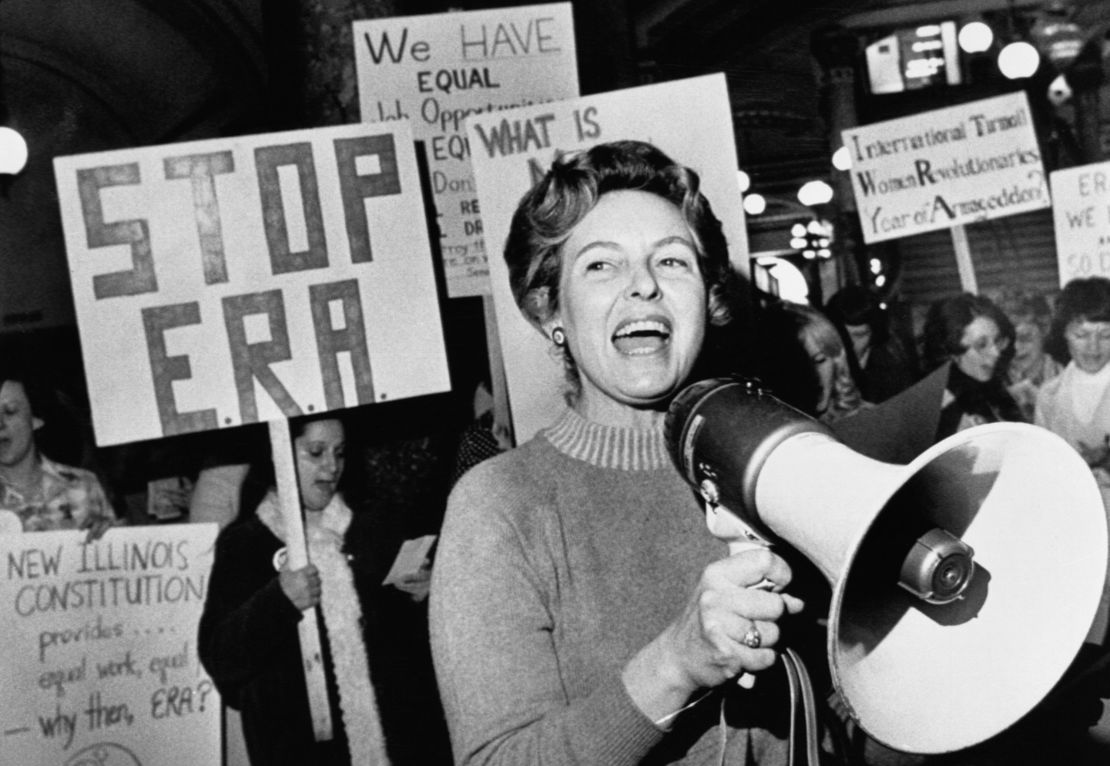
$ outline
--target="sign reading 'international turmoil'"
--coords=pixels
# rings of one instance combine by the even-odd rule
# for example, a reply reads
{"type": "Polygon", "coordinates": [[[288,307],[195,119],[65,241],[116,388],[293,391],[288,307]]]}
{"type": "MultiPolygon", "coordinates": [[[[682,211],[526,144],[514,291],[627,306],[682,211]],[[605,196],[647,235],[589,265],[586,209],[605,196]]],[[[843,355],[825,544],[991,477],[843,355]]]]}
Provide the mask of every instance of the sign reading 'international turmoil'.
{"type": "Polygon", "coordinates": [[[1014,93],[843,131],[843,140],[853,162],[850,173],[865,243],[873,243],[1049,207],[1051,203],[1029,105],[1024,93],[1014,93]]]}

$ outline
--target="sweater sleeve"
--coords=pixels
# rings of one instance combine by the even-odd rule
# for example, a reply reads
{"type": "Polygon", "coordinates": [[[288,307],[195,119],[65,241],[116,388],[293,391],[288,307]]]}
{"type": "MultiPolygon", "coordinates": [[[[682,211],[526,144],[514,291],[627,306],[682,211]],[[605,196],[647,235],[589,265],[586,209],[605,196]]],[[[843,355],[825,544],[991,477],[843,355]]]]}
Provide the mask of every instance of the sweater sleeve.
{"type": "Polygon", "coordinates": [[[621,680],[619,667],[596,679],[596,685],[587,696],[569,700],[561,681],[559,662],[552,639],[558,617],[550,607],[553,584],[544,544],[525,536],[507,511],[515,506],[520,513],[542,513],[526,492],[518,492],[504,469],[505,462],[497,459],[481,464],[467,473],[452,492],[433,571],[430,620],[433,655],[456,762],[468,766],[523,763],[570,764],[598,763],[613,766],[638,763],[664,735],[632,703],[621,680]]]}
{"type": "Polygon", "coordinates": [[[222,694],[235,707],[241,685],[264,671],[273,663],[282,662],[290,641],[297,641],[296,625],[301,619],[301,612],[291,603],[282,590],[276,572],[265,564],[272,553],[258,537],[258,533],[240,526],[233,526],[223,531],[218,539],[209,586],[198,632],[198,648],[201,661],[222,694]]]}

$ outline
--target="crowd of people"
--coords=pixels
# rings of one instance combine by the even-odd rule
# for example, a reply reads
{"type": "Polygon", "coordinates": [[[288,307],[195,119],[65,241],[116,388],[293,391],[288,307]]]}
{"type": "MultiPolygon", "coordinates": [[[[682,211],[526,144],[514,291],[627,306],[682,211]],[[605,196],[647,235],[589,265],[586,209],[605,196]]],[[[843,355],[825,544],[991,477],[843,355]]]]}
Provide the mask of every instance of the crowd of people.
{"type": "MultiPolygon", "coordinates": [[[[693,172],[648,144],[624,140],[562,157],[519,204],[505,248],[513,296],[566,368],[567,407],[530,441],[510,449],[503,424],[493,424],[486,392],[472,425],[448,439],[435,469],[405,457],[376,485],[367,479],[376,458],[357,436],[366,423],[333,413],[294,419],[290,426],[310,564],[293,567],[284,552],[287,536],[267,446],[257,432],[171,470],[188,480],[141,504],[163,507],[162,519],[146,517],[126,502],[127,488],[111,471],[57,462],[42,449],[49,387],[13,365],[0,369],[0,532],[83,529],[94,539],[119,522],[216,521],[221,529],[199,636],[199,656],[228,705],[241,711],[247,748],[255,764],[438,763],[483,764],[794,763],[784,677],[765,672],[751,689],[729,681],[774,667],[791,631],[821,598],[791,556],[759,547],[731,554],[705,530],[701,502],[675,468],[665,442],[664,419],[673,396],[705,371],[756,374],[787,404],[847,434],[867,411],[905,403],[921,416],[890,424],[891,457],[900,463],[951,434],[986,422],[1030,422],[1059,434],[1085,459],[1099,484],[1110,492],[1110,279],[1074,279],[1057,295],[957,293],[931,303],[918,334],[896,325],[874,291],[850,284],[818,307],[759,296],[749,360],[703,359],[719,332],[740,322],[732,297],[745,288],[730,265],[723,231],[693,172]],[[314,741],[296,632],[307,611],[318,614],[335,738],[314,741]],[[382,584],[402,542],[425,533],[439,535],[438,547],[420,570],[387,586],[382,584]],[[387,482],[417,473],[427,518],[419,525],[387,499],[387,482]]],[[[829,763],[920,763],[920,759],[874,748],[848,753],[828,730],[822,742],[829,763]]]]}

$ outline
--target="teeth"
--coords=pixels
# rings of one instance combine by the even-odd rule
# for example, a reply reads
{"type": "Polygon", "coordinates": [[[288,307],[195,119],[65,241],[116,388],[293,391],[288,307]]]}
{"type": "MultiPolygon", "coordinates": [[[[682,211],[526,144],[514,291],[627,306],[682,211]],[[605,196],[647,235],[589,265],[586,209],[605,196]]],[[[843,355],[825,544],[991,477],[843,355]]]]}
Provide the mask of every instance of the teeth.
{"type": "Polygon", "coordinates": [[[641,320],[629,324],[620,329],[617,334],[617,337],[627,336],[639,332],[657,332],[663,334],[667,334],[668,330],[664,324],[658,321],[648,320],[641,320]]]}

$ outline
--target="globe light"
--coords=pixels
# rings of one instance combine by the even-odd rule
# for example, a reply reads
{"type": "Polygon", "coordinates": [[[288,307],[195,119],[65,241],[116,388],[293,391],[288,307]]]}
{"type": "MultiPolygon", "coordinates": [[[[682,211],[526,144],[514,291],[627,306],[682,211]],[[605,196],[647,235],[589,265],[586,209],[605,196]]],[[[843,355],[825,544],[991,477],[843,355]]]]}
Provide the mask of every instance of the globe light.
{"type": "Polygon", "coordinates": [[[850,169],[852,164],[850,150],[845,146],[841,146],[832,154],[832,164],[835,169],[843,171],[850,169]]]}
{"type": "Polygon", "coordinates": [[[764,212],[766,208],[766,199],[761,195],[757,193],[752,193],[744,197],[743,204],[744,210],[750,215],[758,215],[764,212]]]}
{"type": "Polygon", "coordinates": [[[969,54],[980,53],[988,50],[993,42],[993,31],[986,23],[979,21],[973,21],[963,26],[958,33],[958,42],[962,50],[969,54]]]}
{"type": "Polygon", "coordinates": [[[751,178],[744,170],[738,170],[737,175],[741,193],[746,193],[751,186],[751,178]]]}
{"type": "Polygon", "coordinates": [[[0,174],[17,174],[25,167],[28,157],[28,148],[25,140],[19,132],[9,127],[0,127],[0,174]]]}
{"type": "Polygon", "coordinates": [[[1031,77],[1038,69],[1040,62],[1040,56],[1035,47],[1029,43],[1024,41],[1009,43],[1000,53],[998,59],[998,66],[1003,75],[1010,79],[1019,79],[1031,77]]]}
{"type": "Polygon", "coordinates": [[[814,180],[805,183],[799,190],[797,194],[797,198],[801,204],[808,206],[818,205],[827,203],[831,201],[833,197],[833,188],[827,183],[820,180],[814,180]]]}

